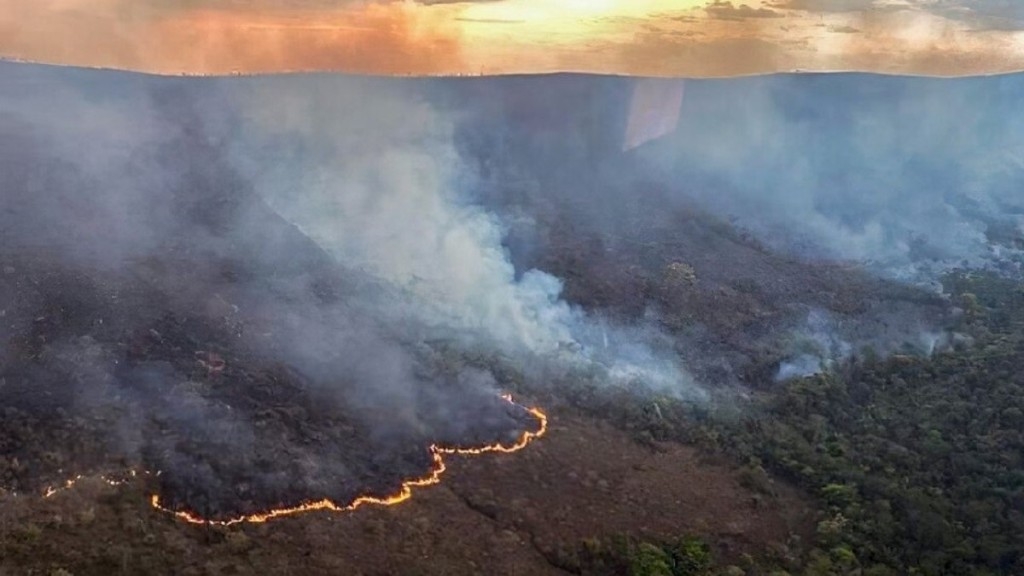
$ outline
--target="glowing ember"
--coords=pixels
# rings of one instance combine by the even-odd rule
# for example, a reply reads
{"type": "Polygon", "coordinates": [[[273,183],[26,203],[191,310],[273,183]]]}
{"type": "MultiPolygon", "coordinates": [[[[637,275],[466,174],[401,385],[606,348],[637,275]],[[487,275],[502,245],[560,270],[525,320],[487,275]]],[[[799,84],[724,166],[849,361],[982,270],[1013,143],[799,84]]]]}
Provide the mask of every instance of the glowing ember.
{"type": "MultiPolygon", "coordinates": [[[[134,470],[128,470],[123,477],[103,476],[98,477],[100,480],[110,486],[118,486],[126,484],[139,475],[150,475],[149,471],[140,473],[134,470]]],[[[62,485],[47,487],[43,493],[43,498],[49,498],[61,492],[71,489],[81,480],[86,477],[83,475],[78,475],[65,481],[62,485]]],[[[159,476],[159,471],[154,475],[159,476]]]]}
{"type": "MultiPolygon", "coordinates": [[[[524,431],[513,445],[493,444],[474,448],[430,446],[432,461],[431,470],[422,477],[405,481],[395,494],[383,497],[361,496],[346,505],[340,505],[328,499],[303,503],[292,507],[279,508],[226,520],[207,519],[191,511],[179,511],[162,506],[159,494],[151,495],[150,503],[156,509],[170,514],[189,523],[226,526],[242,523],[262,523],[276,518],[308,512],[323,510],[338,512],[353,511],[365,505],[393,506],[410,499],[414,488],[438,484],[442,475],[447,470],[443,455],[477,455],[494,452],[511,453],[525,448],[530,442],[546,434],[548,423],[546,414],[538,408],[529,408],[515,403],[510,395],[502,395],[502,399],[526,411],[536,418],[539,424],[536,431],[524,431]]],[[[72,488],[83,476],[79,475],[67,481],[61,486],[47,488],[43,497],[50,497],[59,492],[72,488]]],[[[103,481],[112,486],[122,485],[138,475],[135,471],[129,471],[127,478],[100,477],[103,481]]]]}

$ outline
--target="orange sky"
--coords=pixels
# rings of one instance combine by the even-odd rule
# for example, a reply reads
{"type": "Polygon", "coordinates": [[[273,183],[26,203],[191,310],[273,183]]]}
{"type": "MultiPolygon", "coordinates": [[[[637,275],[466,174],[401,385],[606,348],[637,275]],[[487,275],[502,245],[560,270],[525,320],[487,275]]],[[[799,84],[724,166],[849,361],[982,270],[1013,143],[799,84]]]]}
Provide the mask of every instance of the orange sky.
{"type": "Polygon", "coordinates": [[[458,74],[572,71],[669,76],[722,76],[788,70],[851,70],[938,75],[960,75],[1024,69],[1024,3],[1013,0],[750,0],[744,3],[698,0],[419,0],[0,0],[0,57],[74,65],[123,68],[162,73],[218,74],[321,70],[384,74],[458,74]]]}

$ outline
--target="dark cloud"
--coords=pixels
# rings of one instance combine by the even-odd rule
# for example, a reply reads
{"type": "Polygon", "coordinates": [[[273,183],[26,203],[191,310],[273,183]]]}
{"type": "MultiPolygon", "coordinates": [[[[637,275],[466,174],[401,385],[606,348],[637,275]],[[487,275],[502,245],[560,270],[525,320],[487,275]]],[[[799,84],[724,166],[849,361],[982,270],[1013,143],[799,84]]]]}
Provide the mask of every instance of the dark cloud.
{"type": "Polygon", "coordinates": [[[743,20],[751,18],[779,18],[784,16],[781,12],[767,8],[753,8],[746,4],[734,5],[729,1],[717,0],[705,7],[705,11],[710,17],[723,20],[743,20]]]}
{"type": "Polygon", "coordinates": [[[853,12],[883,9],[876,6],[876,0],[781,0],[770,5],[775,8],[795,10],[800,10],[812,12],[853,12]]]}

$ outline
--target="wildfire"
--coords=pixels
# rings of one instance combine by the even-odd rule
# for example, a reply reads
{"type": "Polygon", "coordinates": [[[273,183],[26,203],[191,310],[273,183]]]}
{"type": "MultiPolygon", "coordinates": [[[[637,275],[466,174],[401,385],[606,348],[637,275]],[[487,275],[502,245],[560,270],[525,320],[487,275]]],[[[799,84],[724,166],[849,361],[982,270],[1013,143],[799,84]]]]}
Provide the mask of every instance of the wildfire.
{"type": "MultiPolygon", "coordinates": [[[[346,505],[338,504],[328,499],[303,503],[295,506],[279,508],[225,520],[208,519],[188,510],[173,510],[162,505],[159,494],[153,494],[150,499],[152,507],[186,522],[194,524],[227,526],[243,523],[261,523],[281,517],[316,511],[349,512],[367,505],[394,506],[412,498],[413,489],[438,484],[447,467],[443,455],[478,455],[495,452],[500,453],[512,453],[523,449],[531,442],[547,433],[548,422],[547,415],[537,407],[528,408],[514,402],[511,395],[505,394],[502,399],[526,411],[538,420],[538,428],[533,431],[524,431],[513,445],[492,444],[479,447],[450,447],[431,445],[432,464],[429,472],[425,476],[404,481],[396,493],[385,497],[361,496],[346,505]]],[[[79,475],[67,481],[63,486],[47,488],[43,497],[49,497],[61,491],[71,488],[83,476],[79,475]]],[[[103,481],[115,486],[128,482],[130,478],[118,479],[102,477],[103,481]]],[[[129,471],[129,477],[137,477],[136,471],[129,471]]]]}
{"type": "MultiPolygon", "coordinates": [[[[71,489],[81,480],[86,477],[80,474],[65,481],[62,485],[47,487],[43,493],[43,498],[49,498],[61,492],[71,489]]],[[[124,477],[100,476],[101,481],[111,486],[118,486],[126,484],[139,475],[137,471],[133,470],[129,470],[124,477]]],[[[148,471],[141,474],[149,475],[148,471]]]]}

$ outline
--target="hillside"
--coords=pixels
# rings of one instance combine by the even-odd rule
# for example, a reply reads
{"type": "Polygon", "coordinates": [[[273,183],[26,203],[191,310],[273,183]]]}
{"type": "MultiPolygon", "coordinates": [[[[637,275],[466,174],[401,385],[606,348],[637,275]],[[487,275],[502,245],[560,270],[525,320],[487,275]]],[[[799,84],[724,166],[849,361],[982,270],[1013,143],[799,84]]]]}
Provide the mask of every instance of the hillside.
{"type": "Polygon", "coordinates": [[[1022,568],[1020,396],[1013,367],[1020,347],[1021,206],[1014,194],[1016,131],[995,118],[1023,94],[1019,77],[942,81],[845,75],[688,82],[679,127],[665,138],[623,152],[622,135],[631,85],[628,79],[574,76],[449,80],[393,80],[322,75],[223,79],[170,78],[3,63],[0,67],[0,513],[0,572],[43,574],[228,574],[310,572],[378,574],[1017,574],[1022,568]],[[223,526],[209,523],[297,507],[326,498],[338,509],[362,496],[385,501],[405,486],[411,499],[223,526]],[[892,122],[886,104],[925,96],[932,125],[892,122]],[[954,126],[941,115],[977,94],[990,106],[954,126]],[[179,517],[151,506],[153,495],[179,517]]]}

